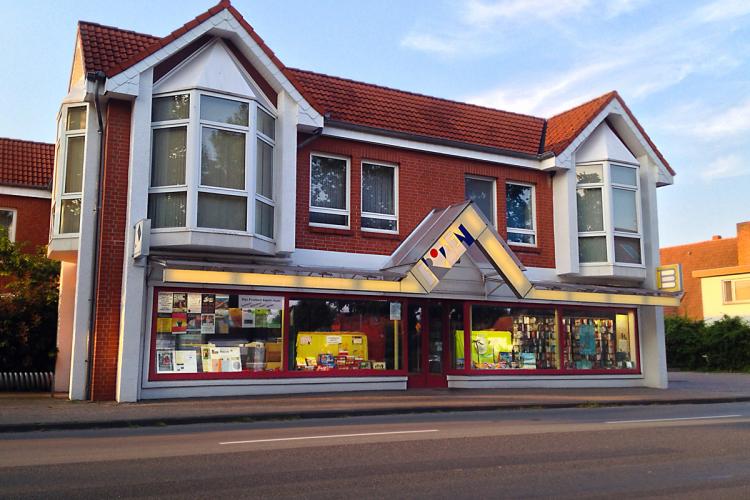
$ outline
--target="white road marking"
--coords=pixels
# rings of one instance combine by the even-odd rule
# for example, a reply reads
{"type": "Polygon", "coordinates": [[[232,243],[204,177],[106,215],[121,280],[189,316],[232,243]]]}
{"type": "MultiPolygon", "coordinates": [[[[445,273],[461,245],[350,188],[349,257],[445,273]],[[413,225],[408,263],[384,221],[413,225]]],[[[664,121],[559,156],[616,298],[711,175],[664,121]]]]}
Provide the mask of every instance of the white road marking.
{"type": "Polygon", "coordinates": [[[742,417],[742,415],[720,415],[718,416],[711,416],[689,417],[672,418],[652,419],[630,420],[610,421],[604,422],[607,424],[638,423],[659,422],[675,421],[694,420],[714,419],[733,418],[742,417]]]}
{"type": "Polygon", "coordinates": [[[342,438],[353,437],[372,436],[391,435],[406,434],[425,433],[440,432],[436,429],[428,429],[426,430],[396,431],[384,432],[359,433],[349,434],[325,435],[282,438],[263,439],[253,440],[222,442],[218,443],[221,445],[242,444],[276,442],[300,440],[323,439],[342,438]]]}

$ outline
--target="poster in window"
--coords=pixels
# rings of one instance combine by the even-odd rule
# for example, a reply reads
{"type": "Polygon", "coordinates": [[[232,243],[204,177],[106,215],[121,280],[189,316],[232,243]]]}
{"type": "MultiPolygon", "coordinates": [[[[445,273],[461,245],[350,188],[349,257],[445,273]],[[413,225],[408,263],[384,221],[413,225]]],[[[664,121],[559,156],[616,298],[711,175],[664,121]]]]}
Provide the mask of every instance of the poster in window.
{"type": "Polygon", "coordinates": [[[160,315],[157,317],[156,324],[157,333],[172,333],[172,315],[170,314],[168,315],[160,315]]]}
{"type": "Polygon", "coordinates": [[[239,347],[211,347],[211,371],[218,372],[237,372],[242,371],[240,349],[239,347]]]}
{"type": "Polygon", "coordinates": [[[215,311],[224,310],[229,310],[229,294],[215,294],[215,311]]]}
{"type": "Polygon", "coordinates": [[[161,350],[157,352],[157,373],[170,373],[174,371],[174,351],[170,350],[161,350]]]}
{"type": "Polygon", "coordinates": [[[581,324],[579,328],[579,343],[580,349],[579,351],[581,355],[592,355],[596,354],[595,328],[593,324],[581,324]]]}
{"type": "Polygon", "coordinates": [[[187,293],[187,313],[196,313],[200,314],[202,310],[202,299],[201,294],[197,293],[187,293]]]}
{"type": "Polygon", "coordinates": [[[201,314],[201,334],[215,334],[215,314],[201,314]]]}
{"type": "Polygon", "coordinates": [[[174,312],[171,318],[172,322],[172,326],[171,330],[172,334],[184,334],[187,330],[187,314],[183,312],[174,312]]]}
{"type": "Polygon", "coordinates": [[[390,302],[389,312],[389,316],[390,320],[401,320],[402,315],[401,306],[401,302],[390,302]]]}
{"type": "Polygon", "coordinates": [[[229,320],[229,309],[217,309],[214,316],[215,328],[215,333],[220,334],[228,334],[230,325],[229,320]]]}
{"type": "Polygon", "coordinates": [[[186,330],[190,333],[201,333],[201,314],[187,313],[187,326],[186,330]]]}
{"type": "Polygon", "coordinates": [[[186,312],[187,308],[187,294],[183,293],[173,293],[173,312],[186,312]]]}
{"type": "Polygon", "coordinates": [[[241,328],[255,328],[255,309],[243,308],[242,311],[242,319],[241,328]]]}
{"type": "Polygon", "coordinates": [[[243,310],[239,308],[230,308],[228,318],[229,326],[233,328],[242,328],[243,310]]]}
{"type": "Polygon", "coordinates": [[[178,350],[174,352],[174,372],[197,373],[197,354],[195,350],[178,350]]]}
{"type": "Polygon", "coordinates": [[[245,309],[253,309],[257,308],[270,309],[283,309],[284,305],[284,298],[275,296],[244,295],[240,295],[238,307],[245,309]]]}
{"type": "Polygon", "coordinates": [[[215,294],[202,294],[202,314],[214,314],[215,310],[215,294]]]}
{"type": "Polygon", "coordinates": [[[158,292],[158,304],[157,309],[158,313],[173,313],[173,293],[169,292],[158,292]]]}

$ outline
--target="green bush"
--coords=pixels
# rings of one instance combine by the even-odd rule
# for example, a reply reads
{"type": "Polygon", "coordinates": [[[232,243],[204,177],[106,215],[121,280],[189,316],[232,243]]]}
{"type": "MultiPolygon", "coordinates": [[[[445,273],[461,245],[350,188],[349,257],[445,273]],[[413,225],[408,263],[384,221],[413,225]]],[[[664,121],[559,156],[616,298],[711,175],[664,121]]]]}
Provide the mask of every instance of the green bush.
{"type": "Polygon", "coordinates": [[[58,292],[59,263],[46,259],[44,248],[39,248],[36,254],[24,253],[21,245],[10,241],[2,228],[0,228],[0,276],[12,278],[11,282],[3,288],[0,284],[0,371],[6,372],[21,371],[53,371],[55,366],[58,292]]]}
{"type": "Polygon", "coordinates": [[[738,317],[732,317],[724,316],[721,320],[708,324],[703,321],[695,321],[676,316],[665,318],[665,324],[667,363],[669,367],[689,370],[750,371],[750,324],[738,317]]]}

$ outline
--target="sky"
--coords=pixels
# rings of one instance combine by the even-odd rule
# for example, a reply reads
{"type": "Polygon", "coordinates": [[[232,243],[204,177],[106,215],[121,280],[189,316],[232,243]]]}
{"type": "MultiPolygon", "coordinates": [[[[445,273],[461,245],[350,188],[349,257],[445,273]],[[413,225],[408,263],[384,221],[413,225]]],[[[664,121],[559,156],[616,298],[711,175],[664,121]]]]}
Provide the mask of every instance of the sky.
{"type": "MultiPolygon", "coordinates": [[[[546,118],[615,88],[677,173],[674,185],[658,189],[661,247],[709,239],[714,235],[735,236],[735,223],[750,220],[750,132],[750,0],[378,0],[232,0],[238,10],[286,65],[546,118]]],[[[211,7],[216,0],[130,0],[123,2],[56,0],[0,0],[0,10],[7,21],[0,32],[0,66],[6,70],[0,81],[0,136],[54,142],[55,115],[66,92],[74,46],[77,20],[81,19],[162,36],[211,7]]]]}

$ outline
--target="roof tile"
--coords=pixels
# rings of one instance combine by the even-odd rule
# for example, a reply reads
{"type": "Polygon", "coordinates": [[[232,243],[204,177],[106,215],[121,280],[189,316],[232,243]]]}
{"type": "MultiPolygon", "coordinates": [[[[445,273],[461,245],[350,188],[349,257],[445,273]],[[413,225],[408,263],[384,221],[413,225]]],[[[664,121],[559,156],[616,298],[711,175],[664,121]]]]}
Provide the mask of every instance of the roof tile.
{"type": "Polygon", "coordinates": [[[54,144],[36,142],[4,138],[0,138],[0,184],[14,186],[50,189],[54,162],[54,144]]]}

